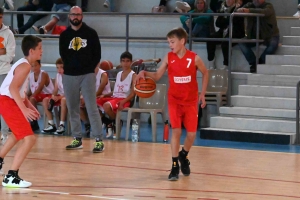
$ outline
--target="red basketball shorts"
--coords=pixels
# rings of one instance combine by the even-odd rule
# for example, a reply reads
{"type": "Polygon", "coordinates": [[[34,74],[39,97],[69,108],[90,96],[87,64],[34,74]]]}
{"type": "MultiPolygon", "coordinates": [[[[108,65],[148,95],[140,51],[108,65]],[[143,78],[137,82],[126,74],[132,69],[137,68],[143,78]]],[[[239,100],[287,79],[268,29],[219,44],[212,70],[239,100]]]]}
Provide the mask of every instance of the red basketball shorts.
{"type": "MultiPolygon", "coordinates": [[[[110,105],[114,113],[115,112],[116,114],[119,104],[119,102],[125,98],[117,98],[109,97],[105,97],[103,98],[97,98],[97,105],[103,108],[104,103],[108,102],[110,105]]],[[[129,101],[125,103],[123,107],[126,108],[130,106],[130,101],[129,101]]]]}
{"type": "Polygon", "coordinates": [[[0,95],[0,113],[11,130],[15,136],[17,140],[20,140],[27,136],[32,135],[34,134],[32,130],[29,122],[25,117],[20,109],[14,100],[7,96],[0,95]]]}
{"type": "Polygon", "coordinates": [[[48,97],[51,98],[52,94],[45,94],[39,93],[41,94],[38,94],[32,97],[35,98],[37,102],[42,102],[44,98],[48,97]]]}
{"type": "Polygon", "coordinates": [[[169,111],[169,115],[170,121],[172,128],[182,128],[182,122],[185,128],[186,128],[187,132],[195,132],[197,131],[198,119],[198,105],[182,105],[169,103],[168,107],[169,111]]]}

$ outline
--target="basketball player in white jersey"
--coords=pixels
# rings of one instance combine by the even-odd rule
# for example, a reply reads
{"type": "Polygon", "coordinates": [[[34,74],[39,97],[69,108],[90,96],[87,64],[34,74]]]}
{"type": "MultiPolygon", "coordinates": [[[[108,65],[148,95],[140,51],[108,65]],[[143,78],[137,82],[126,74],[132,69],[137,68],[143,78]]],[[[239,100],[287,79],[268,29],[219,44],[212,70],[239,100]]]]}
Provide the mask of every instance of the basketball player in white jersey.
{"type": "Polygon", "coordinates": [[[7,187],[17,187],[21,188],[26,187],[30,187],[32,184],[20,178],[18,174],[22,163],[35,143],[36,139],[28,121],[37,120],[40,116],[37,110],[30,102],[25,95],[28,85],[28,77],[30,72],[31,66],[36,60],[40,60],[42,55],[42,41],[40,38],[30,35],[26,35],[22,41],[22,50],[25,57],[17,61],[12,67],[0,88],[0,113],[13,133],[8,138],[0,152],[0,171],[2,168],[4,158],[7,154],[18,142],[22,140],[15,151],[15,154],[10,169],[3,179],[2,186],[7,187]]]}
{"type": "Polygon", "coordinates": [[[48,120],[48,127],[44,128],[43,132],[50,133],[59,134],[63,134],[65,131],[65,124],[67,112],[66,98],[65,100],[63,85],[62,82],[62,76],[64,71],[64,67],[63,62],[61,58],[57,58],[56,63],[57,73],[55,81],[54,89],[51,97],[45,97],[43,100],[43,104],[44,110],[48,120]],[[54,103],[51,107],[56,106],[60,106],[60,122],[58,127],[57,129],[55,124],[54,124],[52,112],[48,109],[48,107],[50,99],[52,99],[54,103]]]}
{"type": "MultiPolygon", "coordinates": [[[[54,87],[52,82],[48,74],[48,73],[43,70],[41,70],[41,65],[40,60],[38,60],[32,64],[31,69],[32,73],[31,71],[29,78],[29,82],[30,88],[28,92],[28,96],[31,103],[37,108],[37,103],[42,102],[45,97],[51,97],[54,87]]],[[[39,128],[37,121],[34,120],[31,124],[33,131],[38,130],[39,128]]]]}
{"type": "Polygon", "coordinates": [[[121,54],[120,58],[121,66],[123,70],[118,73],[116,78],[116,82],[114,87],[114,91],[108,94],[104,95],[97,99],[97,104],[98,106],[103,108],[105,113],[109,116],[109,119],[105,118],[107,117],[102,117],[102,119],[103,123],[107,124],[107,129],[112,128],[107,132],[110,132],[110,130],[115,130],[114,125],[112,122],[115,120],[117,110],[121,110],[125,108],[130,106],[130,103],[132,99],[133,99],[135,95],[133,85],[136,76],[135,72],[131,70],[132,58],[132,54],[129,52],[125,52],[121,54]]]}

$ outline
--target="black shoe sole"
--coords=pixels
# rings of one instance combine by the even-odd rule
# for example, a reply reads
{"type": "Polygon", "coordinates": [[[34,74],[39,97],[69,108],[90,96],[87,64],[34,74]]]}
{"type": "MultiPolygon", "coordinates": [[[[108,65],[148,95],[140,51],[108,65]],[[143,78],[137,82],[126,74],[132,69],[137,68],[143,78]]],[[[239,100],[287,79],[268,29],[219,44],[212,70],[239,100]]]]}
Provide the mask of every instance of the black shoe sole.
{"type": "Polygon", "coordinates": [[[105,148],[104,148],[100,151],[96,150],[98,151],[93,150],[93,153],[102,153],[103,152],[105,148]]]}

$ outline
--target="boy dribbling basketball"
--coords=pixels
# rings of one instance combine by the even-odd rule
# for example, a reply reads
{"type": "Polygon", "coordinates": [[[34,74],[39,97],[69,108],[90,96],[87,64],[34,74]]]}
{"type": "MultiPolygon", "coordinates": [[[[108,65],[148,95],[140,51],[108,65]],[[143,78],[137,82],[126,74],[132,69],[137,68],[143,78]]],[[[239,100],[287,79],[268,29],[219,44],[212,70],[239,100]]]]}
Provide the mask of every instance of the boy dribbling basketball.
{"type": "Polygon", "coordinates": [[[36,60],[40,60],[42,55],[42,41],[40,38],[30,35],[23,37],[22,44],[22,50],[25,57],[16,62],[8,73],[1,86],[0,91],[0,113],[9,126],[13,133],[9,136],[0,153],[0,170],[2,169],[3,161],[8,152],[21,140],[23,140],[17,149],[10,169],[3,179],[2,186],[7,187],[17,187],[22,188],[31,186],[31,183],[20,178],[18,174],[20,166],[35,143],[36,139],[28,121],[36,120],[40,117],[39,113],[26,97],[25,92],[27,91],[29,74],[30,72],[31,66],[36,60]]]}
{"type": "Polygon", "coordinates": [[[168,43],[171,50],[165,57],[161,65],[156,72],[149,72],[141,71],[136,78],[136,84],[140,78],[145,78],[145,76],[149,76],[156,81],[160,79],[166,70],[168,70],[169,85],[168,98],[168,105],[170,120],[172,127],[171,149],[172,151],[172,168],[170,173],[168,179],[172,181],[178,180],[179,168],[185,176],[189,176],[190,172],[190,163],[188,159],[188,154],[195,139],[196,135],[198,120],[198,102],[201,102],[201,107],[204,108],[206,104],[205,99],[205,95],[208,82],[208,73],[206,68],[200,57],[195,53],[186,49],[185,46],[187,39],[187,34],[183,28],[175,28],[167,34],[168,43]],[[182,150],[178,153],[180,145],[180,137],[182,132],[181,128],[182,122],[187,131],[187,135],[182,150]],[[198,68],[202,74],[202,92],[198,98],[198,85],[196,77],[198,68]],[[178,160],[180,163],[180,167],[178,162],[178,160]]]}

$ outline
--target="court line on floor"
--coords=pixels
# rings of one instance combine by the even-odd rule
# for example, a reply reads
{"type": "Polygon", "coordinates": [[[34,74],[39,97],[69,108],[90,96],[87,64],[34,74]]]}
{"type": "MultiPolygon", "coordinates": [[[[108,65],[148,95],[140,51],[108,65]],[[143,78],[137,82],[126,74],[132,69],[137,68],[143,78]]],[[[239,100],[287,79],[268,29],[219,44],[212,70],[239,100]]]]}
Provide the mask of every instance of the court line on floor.
{"type": "MultiPolygon", "coordinates": [[[[66,163],[75,164],[92,165],[109,167],[113,167],[124,168],[135,169],[146,170],[157,171],[161,171],[165,172],[169,170],[167,169],[161,169],[149,168],[130,166],[115,165],[103,164],[95,163],[81,162],[73,161],[55,160],[51,159],[33,158],[27,158],[25,159],[36,160],[44,161],[57,162],[66,163]]],[[[291,183],[300,184],[300,181],[280,180],[276,179],[264,178],[251,177],[243,176],[232,175],[220,174],[215,174],[199,172],[192,172],[191,174],[203,175],[208,176],[226,177],[230,178],[247,179],[265,181],[280,182],[287,183],[291,183]]],[[[14,157],[12,156],[6,156],[9,157],[14,157]]]]}
{"type": "MultiPolygon", "coordinates": [[[[91,188],[114,189],[128,189],[133,190],[131,189],[140,190],[151,190],[158,191],[156,190],[163,191],[176,191],[193,192],[212,193],[230,194],[243,195],[248,195],[265,196],[276,197],[295,198],[300,198],[300,196],[285,195],[277,194],[268,194],[249,192],[235,192],[227,191],[207,190],[189,190],[173,189],[153,188],[136,188],[132,187],[128,188],[124,187],[102,187],[96,186],[98,187],[93,186],[89,187],[90,186],[34,186],[37,187],[55,187],[74,188],[91,188]]],[[[80,196],[90,197],[102,199],[104,198],[112,200],[127,200],[125,199],[120,199],[105,197],[90,195],[77,195],[80,196]]],[[[52,193],[59,193],[61,192],[54,192],[45,190],[41,190],[31,189],[28,188],[27,190],[38,191],[52,193]]],[[[72,196],[73,195],[69,193],[60,193],[62,194],[68,195],[72,196]]],[[[179,197],[182,198],[187,198],[185,197],[179,197]]]]}
{"type": "Polygon", "coordinates": [[[129,199],[119,198],[114,198],[106,196],[101,197],[103,196],[87,195],[78,195],[70,193],[62,192],[58,192],[46,190],[40,190],[28,188],[27,188],[23,190],[27,190],[37,192],[41,192],[37,194],[58,194],[62,195],[79,196],[93,198],[103,199],[114,200],[127,200],[129,199]]]}

